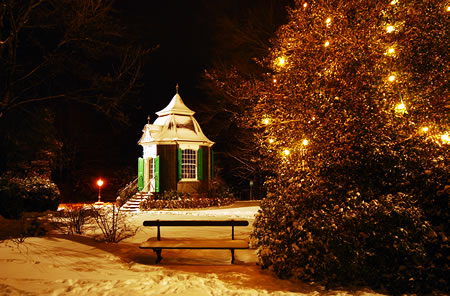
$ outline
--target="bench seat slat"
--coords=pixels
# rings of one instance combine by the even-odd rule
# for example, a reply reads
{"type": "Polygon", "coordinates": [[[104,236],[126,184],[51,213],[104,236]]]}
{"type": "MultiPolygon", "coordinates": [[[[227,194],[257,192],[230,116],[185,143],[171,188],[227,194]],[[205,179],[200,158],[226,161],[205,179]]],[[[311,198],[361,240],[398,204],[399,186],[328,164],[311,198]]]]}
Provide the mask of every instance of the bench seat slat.
{"type": "Polygon", "coordinates": [[[141,244],[140,247],[142,249],[248,249],[249,247],[248,241],[244,240],[188,240],[184,241],[176,240],[164,240],[160,241],[150,240],[141,244]]]}
{"type": "Polygon", "coordinates": [[[144,221],[143,224],[145,226],[198,226],[247,226],[249,225],[248,221],[244,220],[221,220],[223,221],[217,220],[152,220],[148,221],[144,221]]]}

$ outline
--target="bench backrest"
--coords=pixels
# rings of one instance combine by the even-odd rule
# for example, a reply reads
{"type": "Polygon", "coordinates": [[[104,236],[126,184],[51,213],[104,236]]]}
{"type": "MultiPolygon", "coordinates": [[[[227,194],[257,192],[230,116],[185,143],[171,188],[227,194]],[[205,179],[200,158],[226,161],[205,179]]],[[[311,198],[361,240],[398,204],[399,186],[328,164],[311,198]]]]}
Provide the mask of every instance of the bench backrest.
{"type": "Polygon", "coordinates": [[[248,221],[244,220],[152,220],[148,221],[144,221],[143,224],[145,226],[247,226],[249,225],[248,221]]]}
{"type": "Polygon", "coordinates": [[[160,234],[160,227],[163,226],[232,226],[232,238],[234,241],[234,226],[247,226],[249,225],[248,221],[244,220],[149,220],[143,222],[143,226],[157,226],[157,240],[160,240],[161,235],[160,234]]]}

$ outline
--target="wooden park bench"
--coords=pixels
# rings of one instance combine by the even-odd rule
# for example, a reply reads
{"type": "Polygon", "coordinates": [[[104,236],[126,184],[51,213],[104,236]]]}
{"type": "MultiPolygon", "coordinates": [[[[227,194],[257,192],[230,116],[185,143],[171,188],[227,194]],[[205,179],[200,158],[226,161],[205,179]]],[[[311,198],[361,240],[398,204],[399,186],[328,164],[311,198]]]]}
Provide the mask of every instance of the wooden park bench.
{"type": "Polygon", "coordinates": [[[234,234],[234,226],[247,226],[249,225],[248,221],[242,220],[164,220],[143,221],[144,226],[157,226],[157,239],[151,238],[140,245],[140,249],[152,249],[157,255],[156,265],[162,260],[161,253],[162,249],[227,249],[231,250],[231,255],[232,257],[231,264],[234,264],[234,249],[249,249],[249,244],[247,240],[235,239],[234,234]],[[213,226],[232,226],[231,240],[223,239],[194,240],[188,239],[161,239],[161,235],[160,228],[163,226],[182,226],[186,227],[213,226]]]}

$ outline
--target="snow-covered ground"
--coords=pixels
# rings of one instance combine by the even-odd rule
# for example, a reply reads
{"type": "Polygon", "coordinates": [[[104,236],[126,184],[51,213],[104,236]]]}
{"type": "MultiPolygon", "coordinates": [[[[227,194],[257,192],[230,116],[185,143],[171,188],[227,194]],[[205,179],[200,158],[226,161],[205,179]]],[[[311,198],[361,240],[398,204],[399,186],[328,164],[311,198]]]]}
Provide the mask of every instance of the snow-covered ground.
{"type": "MultiPolygon", "coordinates": [[[[236,264],[230,265],[230,250],[162,250],[163,261],[155,266],[156,257],[153,251],[139,249],[139,244],[156,234],[155,227],[142,227],[143,220],[158,219],[162,220],[187,219],[205,220],[230,219],[248,219],[251,225],[258,207],[240,203],[239,207],[230,207],[219,209],[176,211],[156,211],[134,214],[126,214],[128,224],[138,229],[136,235],[117,244],[100,242],[93,239],[94,233],[89,232],[84,236],[71,236],[55,233],[39,238],[28,238],[22,243],[16,243],[12,240],[0,241],[0,295],[131,295],[135,296],[146,295],[278,295],[377,295],[368,289],[327,291],[319,285],[279,279],[266,270],[261,270],[256,264],[255,249],[236,250],[236,264]]],[[[220,238],[229,238],[231,234],[231,227],[161,227],[161,237],[220,238]]],[[[252,226],[235,228],[236,238],[248,239],[252,226]]]]}

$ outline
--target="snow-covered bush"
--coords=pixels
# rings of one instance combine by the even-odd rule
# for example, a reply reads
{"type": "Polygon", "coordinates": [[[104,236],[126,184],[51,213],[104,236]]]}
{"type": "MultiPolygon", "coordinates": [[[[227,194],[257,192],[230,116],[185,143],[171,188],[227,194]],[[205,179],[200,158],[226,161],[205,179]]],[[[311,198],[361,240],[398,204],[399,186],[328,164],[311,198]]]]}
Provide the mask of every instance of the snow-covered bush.
{"type": "Polygon", "coordinates": [[[120,208],[116,207],[114,203],[112,206],[92,206],[90,210],[95,221],[97,225],[102,232],[103,238],[106,242],[111,242],[115,243],[119,242],[124,239],[133,236],[137,231],[137,229],[134,229],[127,225],[125,218],[121,213],[120,208]]]}
{"type": "Polygon", "coordinates": [[[156,198],[158,200],[179,200],[191,198],[189,193],[182,192],[175,190],[168,190],[161,193],[157,193],[156,198]]]}
{"type": "Polygon", "coordinates": [[[216,206],[224,206],[232,204],[236,200],[233,198],[219,198],[197,197],[186,197],[188,198],[172,199],[168,199],[164,200],[160,199],[148,199],[140,203],[140,210],[150,210],[173,209],[185,209],[202,208],[206,208],[216,206]]]}
{"type": "Polygon", "coordinates": [[[0,214],[7,218],[18,218],[24,212],[42,212],[48,210],[56,210],[60,201],[60,193],[58,187],[50,179],[39,176],[30,176],[20,177],[16,176],[11,173],[8,173],[0,177],[0,214]]]}
{"type": "Polygon", "coordinates": [[[66,208],[59,210],[56,215],[57,220],[64,232],[71,234],[83,234],[85,226],[93,216],[92,209],[88,208],[83,205],[67,205],[66,208]]]}
{"type": "MultiPolygon", "coordinates": [[[[367,142],[363,146],[366,153],[359,155],[350,149],[340,153],[338,158],[329,157],[316,161],[308,170],[291,160],[280,167],[280,174],[267,181],[269,192],[255,220],[252,236],[257,247],[261,265],[269,268],[282,277],[291,276],[310,281],[320,281],[329,286],[352,284],[369,285],[374,288],[383,288],[392,293],[415,292],[429,292],[434,289],[448,290],[448,264],[444,259],[449,250],[448,237],[449,166],[445,157],[446,147],[418,139],[405,141],[400,145],[383,150],[384,143],[367,142]]],[[[327,153],[327,149],[321,149],[322,154],[327,153]]]]}

